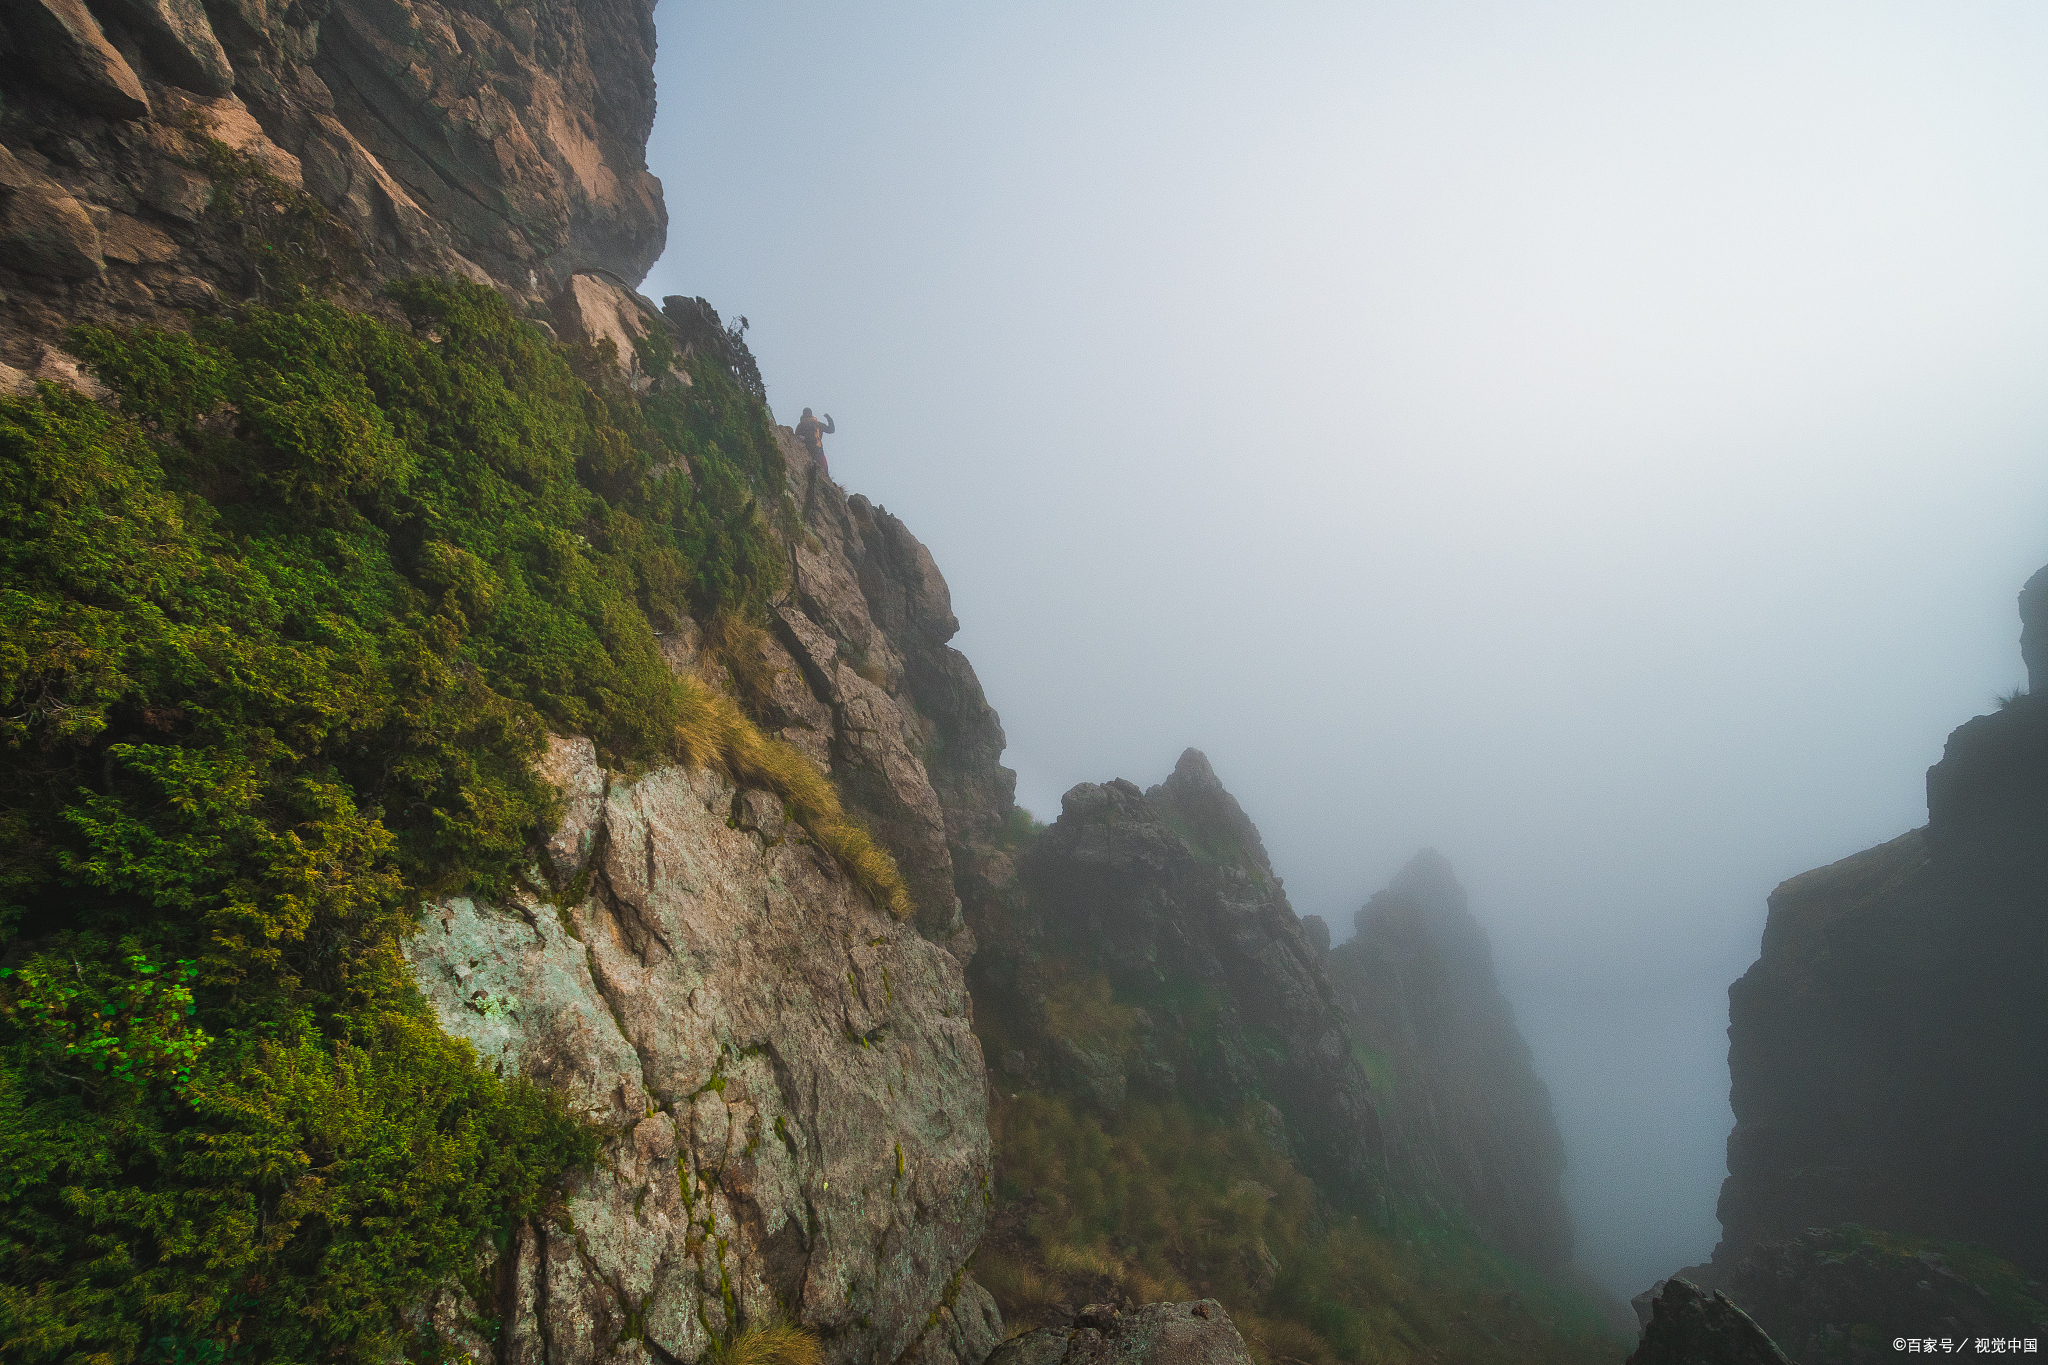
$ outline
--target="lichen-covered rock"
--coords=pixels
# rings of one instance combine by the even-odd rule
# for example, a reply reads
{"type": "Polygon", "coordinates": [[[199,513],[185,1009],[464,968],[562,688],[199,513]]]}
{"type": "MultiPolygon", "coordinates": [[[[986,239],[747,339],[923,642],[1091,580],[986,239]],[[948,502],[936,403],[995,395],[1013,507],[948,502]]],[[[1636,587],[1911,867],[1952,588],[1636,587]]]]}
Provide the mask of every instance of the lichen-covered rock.
{"type": "Polygon", "coordinates": [[[1749,1316],[1718,1292],[1707,1294],[1685,1279],[1675,1277],[1666,1282],[1654,1302],[1652,1317],[1635,1351],[1628,1357],[1628,1365],[1791,1365],[1784,1354],[1749,1316]]]}
{"type": "Polygon", "coordinates": [[[1083,1309],[1072,1327],[1046,1327],[1007,1341],[989,1360],[989,1365],[1250,1365],[1251,1357],[1239,1332],[1219,1302],[1209,1299],[1179,1303],[1157,1303],[1122,1312],[1102,1305],[1083,1309]]]}
{"type": "MultiPolygon", "coordinates": [[[[609,1134],[597,1169],[574,1178],[559,1208],[527,1229],[494,1273],[499,1361],[520,1360],[518,1342],[542,1343],[551,1362],[702,1357],[713,1336],[784,1313],[823,1339],[832,1362],[893,1360],[913,1349],[961,1365],[994,1333],[992,1305],[962,1272],[985,1221],[990,1158],[983,1070],[959,962],[879,912],[795,827],[743,828],[748,794],[709,774],[672,768],[607,784],[593,828],[562,845],[564,864],[588,894],[565,908],[526,898],[497,906],[459,898],[430,907],[407,953],[444,1027],[471,1040],[490,1064],[556,1088],[609,1134]]],[[[553,769],[585,782],[580,745],[556,745],[553,769]]]]}

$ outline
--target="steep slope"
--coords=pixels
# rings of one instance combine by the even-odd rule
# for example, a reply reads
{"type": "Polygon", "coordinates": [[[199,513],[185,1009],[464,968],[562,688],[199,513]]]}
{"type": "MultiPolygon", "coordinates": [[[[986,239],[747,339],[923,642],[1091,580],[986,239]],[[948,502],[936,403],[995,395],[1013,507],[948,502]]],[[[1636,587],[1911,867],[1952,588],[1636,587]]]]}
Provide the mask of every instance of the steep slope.
{"type": "Polygon", "coordinates": [[[554,740],[551,772],[567,796],[569,815],[547,844],[563,904],[450,902],[434,909],[407,952],[444,1025],[513,1068],[569,1093],[611,1134],[596,1172],[573,1183],[560,1220],[534,1219],[488,1279],[500,1336],[463,1342],[482,1359],[521,1360],[525,1342],[544,1344],[547,1360],[588,1360],[641,1343],[658,1358],[695,1359],[745,1325],[785,1318],[820,1339],[829,1361],[906,1360],[976,1365],[1001,1337],[1001,1316],[963,1267],[981,1237],[991,1185],[984,1071],[961,966],[974,950],[955,889],[954,848],[967,860],[1008,813],[1015,778],[998,764],[1003,734],[966,660],[946,644],[957,628],[943,576],[902,522],[833,484],[779,427],[796,521],[776,531],[791,568],[766,632],[744,630],[707,650],[694,623],[663,641],[669,665],[732,685],[770,733],[815,762],[902,869],[914,908],[910,926],[881,915],[788,816],[781,797],[680,768],[631,779],[598,770],[584,740],[554,740]]]}
{"type": "Polygon", "coordinates": [[[1517,1259],[1534,1266],[1561,1270],[1571,1259],[1572,1231],[1561,1193],[1563,1147],[1547,1093],[1495,976],[1489,944],[1445,858],[1424,850],[1357,913],[1355,935],[1328,953],[1329,976],[1379,1079],[1379,1108],[1389,1163],[1403,1187],[1461,1210],[1481,1232],[1517,1259]]]}
{"type": "MultiPolygon", "coordinates": [[[[1720,1209],[1724,1235],[1715,1262],[1731,1261],[1753,1245],[1844,1222],[1983,1245],[2039,1276],[2048,1270],[2048,1191],[2037,1175],[2048,1142],[2048,997],[2041,985],[2048,941],[2048,677],[2035,676],[2036,691],[1956,729],[1927,778],[1929,825],[1841,862],[1790,880],[1773,892],[1760,958],[1730,990],[1731,1103],[1736,1115],[1720,1209]]],[[[2039,576],[2022,599],[2029,645],[2041,630],[2039,576]]]]}

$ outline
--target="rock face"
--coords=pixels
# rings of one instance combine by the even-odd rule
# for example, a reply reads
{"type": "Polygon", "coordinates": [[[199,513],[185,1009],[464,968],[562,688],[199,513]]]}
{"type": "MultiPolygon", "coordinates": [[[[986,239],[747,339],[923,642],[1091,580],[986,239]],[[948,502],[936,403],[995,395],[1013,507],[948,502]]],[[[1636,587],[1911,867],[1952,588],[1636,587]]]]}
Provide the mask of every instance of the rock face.
{"type": "Polygon", "coordinates": [[[1564,1151],[1549,1098],[1495,975],[1487,935],[1468,910],[1465,892],[1440,854],[1424,850],[1357,914],[1355,936],[1328,953],[1329,976],[1374,1069],[1389,1164],[1402,1187],[1461,1209],[1483,1234],[1521,1261],[1541,1268],[1562,1268],[1572,1255],[1572,1229],[1561,1191],[1564,1151]]]}
{"type": "Polygon", "coordinates": [[[585,891],[559,907],[530,898],[498,906],[457,899],[430,907],[407,953],[443,1024],[506,1073],[525,1073],[570,1096],[574,1109],[611,1134],[597,1170],[574,1180],[560,1209],[524,1228],[494,1274],[501,1337],[465,1344],[498,1360],[695,1359],[737,1325],[787,1314],[825,1340],[832,1360],[896,1359],[919,1343],[928,1313],[962,1289],[977,1308],[981,1292],[956,1277],[982,1231],[990,1157],[980,1051],[971,1033],[962,969],[955,958],[878,912],[770,801],[703,773],[666,768],[629,783],[597,772],[587,742],[557,741],[552,765],[571,795],[556,866],[585,891]]]}
{"type": "MultiPolygon", "coordinates": [[[[701,772],[666,767],[631,781],[600,771],[588,740],[555,738],[543,769],[562,792],[564,815],[541,849],[559,905],[531,896],[500,906],[459,899],[430,907],[407,954],[442,1023],[506,1073],[524,1073],[561,1092],[609,1134],[597,1171],[574,1181],[559,1209],[523,1228],[487,1275],[492,1302],[461,1305],[452,1293],[433,1312],[449,1339],[494,1362],[700,1359],[718,1336],[782,1315],[820,1336],[829,1360],[977,1365],[1001,1338],[1000,1314],[963,1268],[980,1237],[991,1195],[985,1076],[962,967],[973,948],[955,888],[954,849],[969,861],[1008,813],[1014,778],[997,764],[1003,734],[967,663],[945,644],[955,628],[944,578],[901,523],[791,458],[805,521],[787,536],[796,579],[760,652],[773,680],[762,719],[821,765],[906,871],[919,911],[913,926],[881,915],[770,798],[701,772]],[[460,1325],[473,1317],[503,1324],[491,1341],[460,1325]]],[[[704,667],[694,633],[665,641],[675,667],[704,667]]]]}
{"type": "Polygon", "coordinates": [[[1666,1282],[1654,1303],[1653,1315],[1636,1350],[1628,1357],[1628,1365],[1791,1365],[1786,1356],[1750,1317],[1718,1292],[1708,1294],[1686,1280],[1676,1277],[1666,1282]]]}
{"type": "MultiPolygon", "coordinates": [[[[1962,724],[1927,775],[1927,826],[1792,880],[1771,894],[1761,956],[1729,990],[1729,1100],[1736,1111],[1713,1268],[1726,1282],[1758,1244],[1794,1244],[1806,1230],[1848,1224],[1983,1246],[2035,1278],[2048,1271],[2048,1189],[2039,1177],[2048,1131],[2048,994],[2041,988],[2048,943],[2048,703],[2021,695],[1996,712],[1962,724]]],[[[2048,577],[2036,575],[2021,594],[2022,648],[2031,666],[2039,663],[2048,577]]]]}
{"type": "MultiPolygon", "coordinates": [[[[1731,1265],[1704,1267],[1720,1289],[1802,1365],[1875,1365],[1899,1354],[1893,1343],[1900,1338],[1966,1340],[1974,1342],[2048,1337],[2048,1311],[2012,1266],[1968,1247],[1943,1250],[1852,1226],[1829,1230],[1812,1230],[1794,1239],[1753,1247],[1731,1265]]],[[[1639,1311],[1664,1285],[1638,1298],[1639,1311]]]]}
{"type": "Polygon", "coordinates": [[[635,284],[662,249],[667,218],[659,183],[646,169],[644,147],[654,114],[652,4],[645,0],[599,0],[571,7],[397,0],[4,0],[0,20],[11,53],[0,69],[0,243],[0,362],[32,369],[71,322],[176,322],[177,310],[269,295],[309,274],[363,305],[382,281],[402,273],[456,274],[493,283],[539,313],[579,271],[604,270],[635,284]]]}
{"type": "Polygon", "coordinates": [[[990,1359],[990,1365],[1250,1365],[1251,1358],[1238,1330],[1215,1299],[1190,1302],[1152,1304],[1123,1313],[1101,1305],[1083,1309],[1073,1327],[1049,1327],[1026,1333],[1003,1344],[990,1359]]]}
{"type": "Polygon", "coordinates": [[[1167,782],[1143,792],[1127,781],[1079,785],[1065,795],[1061,817],[1027,850],[1018,873],[1025,896],[1000,920],[975,924],[992,945],[976,965],[977,998],[989,1001],[1014,1069],[1063,1086],[1112,1111],[1130,1094],[1183,1098],[1223,1116],[1248,1118],[1332,1196],[1369,1203],[1384,1194],[1384,1165],[1370,1084],[1350,1045],[1321,957],[1295,916],[1255,829],[1198,751],[1188,750],[1167,782]]]}
{"type": "MultiPolygon", "coordinates": [[[[1929,825],[1876,848],[1788,881],[1772,895],[1760,959],[1730,990],[1731,1103],[1736,1116],[1720,1210],[1724,1233],[1715,1264],[1730,1263],[1753,1245],[1844,1222],[1986,1246],[2036,1276],[2048,1270],[2048,1188],[2038,1176],[2048,1138],[2048,993],[2041,988],[2048,938],[2048,703],[2026,696],[1956,729],[1928,778],[1929,825]]],[[[2038,575],[2023,603],[2038,599],[2038,575]]]]}

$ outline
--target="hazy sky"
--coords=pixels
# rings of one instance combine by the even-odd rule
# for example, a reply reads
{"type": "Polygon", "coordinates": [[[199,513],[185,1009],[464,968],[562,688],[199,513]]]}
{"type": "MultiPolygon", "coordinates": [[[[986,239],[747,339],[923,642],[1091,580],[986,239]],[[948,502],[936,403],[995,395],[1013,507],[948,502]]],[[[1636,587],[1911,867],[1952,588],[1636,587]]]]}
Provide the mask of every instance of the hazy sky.
{"type": "Polygon", "coordinates": [[[1726,1136],[1725,987],[1754,957],[1771,887],[1924,821],[1923,775],[1949,730],[2020,680],[2013,595],[2048,547],[2048,9],[2024,3],[1115,4],[663,3],[653,166],[667,186],[671,241],[645,292],[700,294],[747,317],[777,415],[831,411],[834,475],[906,519],[948,576],[967,653],[1005,723],[1021,801],[1048,820],[1075,781],[1164,778],[1184,745],[1201,747],[1261,829],[1296,907],[1349,934],[1352,912],[1423,844],[1442,849],[1465,879],[1560,1115],[1583,1265],[1622,1294],[1709,1253],[1726,1136]]]}

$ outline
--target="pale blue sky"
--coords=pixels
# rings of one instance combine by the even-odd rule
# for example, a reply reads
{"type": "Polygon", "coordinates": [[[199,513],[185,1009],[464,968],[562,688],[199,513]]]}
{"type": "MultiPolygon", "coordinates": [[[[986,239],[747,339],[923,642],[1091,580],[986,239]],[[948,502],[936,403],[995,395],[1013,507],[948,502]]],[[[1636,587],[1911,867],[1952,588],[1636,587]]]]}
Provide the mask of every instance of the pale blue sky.
{"type": "Polygon", "coordinates": [[[664,4],[653,166],[667,186],[672,236],[645,292],[699,294],[745,316],[777,412],[832,411],[834,474],[906,519],[950,579],[967,652],[1006,724],[1022,802],[1047,819],[1075,781],[1163,778],[1184,745],[1202,747],[1262,830],[1297,907],[1348,933],[1351,912],[1421,845],[1442,848],[1467,882],[1560,1113],[1585,1267],[1624,1294],[1711,1250],[1726,1128],[1725,987],[1752,959],[1773,885],[1922,822],[1924,772],[1948,731],[2021,679],[2012,596],[2048,549],[2048,10],[2022,3],[1091,4],[664,4]]]}

